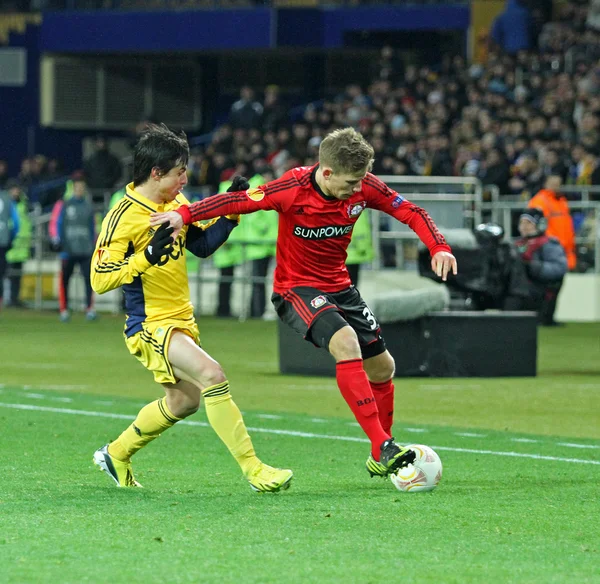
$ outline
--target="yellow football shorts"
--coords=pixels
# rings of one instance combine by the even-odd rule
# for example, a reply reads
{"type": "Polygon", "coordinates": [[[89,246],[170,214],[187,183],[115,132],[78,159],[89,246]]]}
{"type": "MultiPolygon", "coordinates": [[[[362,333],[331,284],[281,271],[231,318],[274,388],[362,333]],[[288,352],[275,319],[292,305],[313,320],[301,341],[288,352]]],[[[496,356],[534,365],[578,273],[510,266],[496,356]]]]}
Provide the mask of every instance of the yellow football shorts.
{"type": "Polygon", "coordinates": [[[200,346],[199,328],[193,320],[180,321],[176,320],[165,320],[156,322],[144,323],[142,331],[130,337],[125,337],[125,341],[130,353],[140,361],[144,367],[153,373],[155,381],[161,384],[166,383],[176,383],[180,380],[174,376],[172,368],[168,360],[168,349],[172,333],[177,329],[191,337],[198,346],[200,346]]]}

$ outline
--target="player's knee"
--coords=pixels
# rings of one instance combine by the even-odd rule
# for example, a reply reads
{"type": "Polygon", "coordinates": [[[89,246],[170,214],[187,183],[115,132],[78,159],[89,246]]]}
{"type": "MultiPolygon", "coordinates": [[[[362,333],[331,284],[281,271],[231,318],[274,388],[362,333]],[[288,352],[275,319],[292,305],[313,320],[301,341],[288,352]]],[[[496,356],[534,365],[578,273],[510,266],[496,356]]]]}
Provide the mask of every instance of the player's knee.
{"type": "Polygon", "coordinates": [[[345,327],[335,333],[331,339],[329,345],[329,350],[336,360],[339,361],[361,358],[361,351],[357,336],[354,330],[350,327],[345,327]]]}
{"type": "Polygon", "coordinates": [[[172,413],[178,418],[182,419],[192,415],[199,409],[200,403],[200,393],[192,394],[181,392],[176,392],[170,396],[167,404],[172,413]]]}
{"type": "Polygon", "coordinates": [[[215,363],[215,364],[205,368],[202,372],[202,384],[206,387],[208,387],[219,384],[225,381],[226,379],[225,373],[219,364],[215,363]]]}
{"type": "Polygon", "coordinates": [[[186,396],[186,400],[180,404],[180,406],[182,413],[179,417],[185,418],[192,415],[198,411],[200,404],[200,399],[199,395],[197,396],[186,396]]]}
{"type": "Polygon", "coordinates": [[[377,358],[377,363],[370,362],[366,363],[365,366],[369,380],[375,383],[382,383],[392,379],[395,373],[395,363],[393,357],[387,352],[377,358]]]}
{"type": "Polygon", "coordinates": [[[369,376],[370,381],[377,383],[382,383],[387,381],[393,378],[395,372],[395,368],[392,362],[392,366],[385,366],[371,373],[369,376]]]}

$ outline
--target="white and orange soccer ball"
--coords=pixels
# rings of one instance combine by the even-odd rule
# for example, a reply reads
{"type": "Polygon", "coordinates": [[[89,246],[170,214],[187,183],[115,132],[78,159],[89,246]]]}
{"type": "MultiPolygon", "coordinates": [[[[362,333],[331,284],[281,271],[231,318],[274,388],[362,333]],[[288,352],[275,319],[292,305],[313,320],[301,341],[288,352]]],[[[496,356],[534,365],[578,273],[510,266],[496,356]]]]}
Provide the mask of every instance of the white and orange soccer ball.
{"type": "Polygon", "coordinates": [[[391,481],[398,490],[405,492],[420,492],[431,491],[437,486],[441,479],[443,469],[441,460],[437,453],[431,448],[425,445],[417,444],[407,446],[417,454],[414,462],[390,475],[391,481]]]}

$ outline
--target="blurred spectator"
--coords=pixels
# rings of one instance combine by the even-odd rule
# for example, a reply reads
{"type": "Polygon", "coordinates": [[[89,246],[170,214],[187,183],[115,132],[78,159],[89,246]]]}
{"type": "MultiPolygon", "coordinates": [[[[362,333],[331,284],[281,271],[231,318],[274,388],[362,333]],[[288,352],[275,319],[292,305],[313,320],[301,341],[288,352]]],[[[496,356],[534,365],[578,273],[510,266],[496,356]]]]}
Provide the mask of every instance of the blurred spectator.
{"type": "Polygon", "coordinates": [[[113,192],[109,201],[109,205],[108,208],[111,209],[123,198],[125,197],[126,193],[126,185],[123,185],[122,187],[113,192]]]}
{"type": "Polygon", "coordinates": [[[5,160],[0,159],[0,189],[4,189],[5,185],[9,178],[8,173],[8,166],[5,160]]]}
{"type": "Polygon", "coordinates": [[[35,179],[33,169],[33,160],[30,158],[26,158],[21,162],[21,166],[20,171],[17,178],[22,187],[27,190],[36,182],[35,179]]]}
{"type": "Polygon", "coordinates": [[[543,183],[544,179],[541,168],[536,157],[533,153],[524,153],[517,158],[511,170],[512,175],[508,182],[509,190],[511,194],[519,195],[524,198],[530,197],[539,190],[543,183]]]}
{"type": "Polygon", "coordinates": [[[70,320],[68,292],[69,283],[74,270],[77,265],[84,281],[86,293],[86,320],[95,320],[96,314],[93,305],[93,294],[90,281],[90,270],[91,258],[95,244],[95,215],[83,173],[79,171],[72,176],[72,193],[69,197],[56,203],[55,208],[49,229],[53,248],[60,251],[61,267],[59,286],[60,321],[65,322],[70,320]]]}
{"type": "Polygon", "coordinates": [[[350,276],[351,282],[355,287],[359,286],[360,269],[362,264],[371,262],[374,257],[374,253],[372,241],[371,222],[370,212],[366,208],[361,214],[355,224],[353,229],[350,243],[347,249],[347,255],[346,264],[350,276]]]}
{"type": "Polygon", "coordinates": [[[373,70],[371,75],[371,79],[376,80],[380,80],[395,81],[398,77],[401,71],[401,67],[396,56],[393,47],[386,45],[381,48],[379,58],[373,63],[373,70]]]}
{"type": "Polygon", "coordinates": [[[498,149],[493,148],[488,152],[479,169],[478,175],[484,187],[490,185],[497,185],[501,194],[509,192],[508,182],[510,177],[510,169],[508,164],[498,149]]]}
{"type": "Polygon", "coordinates": [[[65,173],[61,162],[55,158],[49,158],[46,167],[46,182],[43,186],[44,188],[39,193],[37,197],[37,202],[41,205],[44,210],[48,209],[61,199],[64,193],[65,185],[65,173]]]}
{"type": "Polygon", "coordinates": [[[233,104],[230,111],[229,122],[233,128],[240,128],[244,129],[259,128],[261,123],[261,119],[263,114],[263,107],[259,102],[255,100],[254,91],[250,86],[243,86],[240,91],[240,99],[233,104]]]}
{"type": "Polygon", "coordinates": [[[591,0],[586,21],[586,25],[591,28],[595,30],[600,30],[600,0],[591,0]]]}
{"type": "Polygon", "coordinates": [[[273,131],[277,131],[287,122],[287,112],[285,107],[281,102],[279,86],[274,85],[270,85],[266,87],[264,97],[262,117],[262,129],[264,132],[273,131]]]}
{"type": "Polygon", "coordinates": [[[106,191],[112,191],[120,179],[123,171],[122,165],[119,159],[110,152],[105,136],[97,135],[94,141],[94,151],[84,162],[84,170],[87,186],[94,200],[103,201],[106,191]]]}
{"type": "MultiPolygon", "coordinates": [[[[218,295],[216,317],[228,318],[232,316],[231,307],[231,297],[235,267],[244,263],[245,257],[244,241],[242,232],[240,228],[245,220],[245,216],[240,218],[240,226],[231,233],[229,237],[212,255],[213,263],[219,270],[218,295]]],[[[217,192],[225,192],[231,185],[233,181],[225,180],[220,183],[217,192]]]]}
{"type": "MultiPolygon", "coordinates": [[[[240,222],[240,226],[244,240],[250,242],[257,242],[246,246],[244,255],[246,261],[250,260],[252,264],[252,275],[253,281],[250,302],[250,317],[255,318],[266,318],[266,311],[267,305],[265,280],[269,272],[271,261],[275,256],[275,246],[278,230],[278,214],[268,211],[259,211],[243,216],[240,222]]],[[[249,179],[250,188],[256,188],[274,179],[274,175],[271,169],[265,166],[256,174],[249,179]]]]}
{"type": "Polygon", "coordinates": [[[526,270],[529,292],[529,296],[520,298],[512,297],[504,307],[508,310],[533,310],[538,312],[539,323],[546,326],[554,326],[558,324],[554,319],[558,295],[562,286],[563,279],[567,271],[567,260],[565,252],[558,239],[548,236],[545,231],[547,221],[543,211],[537,208],[528,208],[519,218],[519,230],[521,238],[514,242],[526,270]]]}
{"type": "MultiPolygon", "coordinates": [[[[6,183],[5,187],[16,206],[19,219],[19,229],[17,234],[12,243],[12,247],[8,251],[6,255],[6,259],[9,265],[10,299],[8,306],[15,307],[23,307],[24,305],[20,298],[21,284],[23,272],[23,264],[30,258],[32,242],[32,224],[29,214],[27,197],[17,180],[11,179],[6,183]]],[[[0,279],[0,286],[3,284],[0,279]]]]}
{"type": "Polygon", "coordinates": [[[550,149],[545,152],[543,159],[542,172],[545,178],[552,175],[560,176],[563,181],[567,178],[567,169],[557,151],[553,149],[550,149]]]}
{"type": "Polygon", "coordinates": [[[491,32],[491,37],[495,43],[501,47],[507,54],[515,54],[523,50],[528,50],[532,48],[532,28],[533,24],[530,12],[521,0],[507,0],[505,9],[494,21],[491,32]]]}
{"type": "Polygon", "coordinates": [[[551,175],[546,180],[544,188],[537,193],[528,203],[528,208],[537,208],[541,209],[547,221],[547,226],[545,231],[548,236],[556,238],[564,248],[566,254],[568,269],[574,271],[577,261],[575,247],[575,233],[572,219],[569,210],[568,202],[565,196],[560,193],[562,182],[561,176],[551,175]]]}
{"type": "Polygon", "coordinates": [[[0,190],[0,309],[2,306],[3,300],[4,280],[7,264],[7,252],[9,251],[18,235],[20,227],[17,207],[15,202],[7,190],[0,190]]]}

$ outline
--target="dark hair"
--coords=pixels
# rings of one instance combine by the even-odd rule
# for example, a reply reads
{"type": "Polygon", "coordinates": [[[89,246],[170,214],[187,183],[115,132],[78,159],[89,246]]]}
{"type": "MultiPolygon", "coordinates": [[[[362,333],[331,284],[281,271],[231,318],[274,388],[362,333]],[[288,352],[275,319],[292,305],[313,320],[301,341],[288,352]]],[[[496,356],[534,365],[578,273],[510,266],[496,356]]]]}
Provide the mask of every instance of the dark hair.
{"type": "Polygon", "coordinates": [[[189,148],[186,135],[183,131],[177,134],[163,124],[149,124],[143,131],[134,148],[133,159],[133,176],[134,188],[146,182],[150,177],[152,169],[156,167],[161,174],[166,174],[173,168],[180,165],[187,166],[189,158],[189,148]]]}

